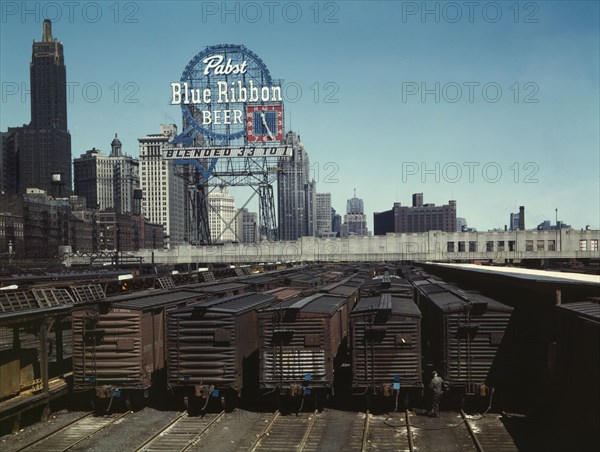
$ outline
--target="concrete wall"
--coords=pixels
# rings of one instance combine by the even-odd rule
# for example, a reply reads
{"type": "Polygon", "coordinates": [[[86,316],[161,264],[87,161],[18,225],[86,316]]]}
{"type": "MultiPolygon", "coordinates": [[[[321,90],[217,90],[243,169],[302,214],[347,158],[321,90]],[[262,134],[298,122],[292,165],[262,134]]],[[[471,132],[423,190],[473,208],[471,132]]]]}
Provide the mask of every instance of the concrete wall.
{"type": "MultiPolygon", "coordinates": [[[[179,246],[171,250],[154,250],[154,262],[163,264],[206,263],[233,263],[303,261],[371,261],[394,260],[467,260],[492,259],[498,262],[503,262],[507,259],[517,260],[528,259],[575,258],[579,259],[598,258],[600,252],[591,249],[593,239],[597,244],[600,239],[600,231],[596,230],[581,231],[570,229],[559,231],[548,231],[464,232],[449,233],[438,231],[409,234],[388,234],[384,236],[337,238],[330,239],[324,238],[304,237],[296,241],[264,242],[257,244],[229,244],[201,247],[179,246]],[[557,250],[552,252],[548,250],[549,241],[555,241],[557,250]],[[458,242],[465,242],[465,252],[458,252],[458,242]],[[580,251],[580,240],[586,240],[586,251],[580,251]],[[448,252],[448,242],[454,242],[455,252],[448,252]],[[469,242],[476,242],[476,251],[469,251],[469,242]],[[489,241],[493,242],[493,251],[486,251],[486,245],[489,241]],[[497,246],[500,241],[505,241],[505,250],[501,251],[497,246]],[[511,240],[515,242],[514,251],[509,251],[508,245],[511,240]],[[538,241],[543,241],[543,250],[537,250],[538,241]],[[532,251],[527,248],[528,240],[532,247],[532,251]]],[[[146,263],[151,261],[152,250],[145,250],[134,254],[142,257],[146,263]]]]}

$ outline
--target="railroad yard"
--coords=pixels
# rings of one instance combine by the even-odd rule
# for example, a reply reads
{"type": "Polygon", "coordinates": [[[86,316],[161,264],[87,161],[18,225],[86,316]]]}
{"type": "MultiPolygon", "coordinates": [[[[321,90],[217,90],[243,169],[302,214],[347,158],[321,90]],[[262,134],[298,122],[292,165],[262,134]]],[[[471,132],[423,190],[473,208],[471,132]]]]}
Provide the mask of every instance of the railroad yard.
{"type": "Polygon", "coordinates": [[[146,408],[138,412],[127,412],[97,417],[84,412],[64,413],[44,428],[38,428],[30,433],[28,429],[0,443],[5,452],[22,450],[41,451],[71,450],[76,451],[174,451],[195,450],[218,451],[332,451],[340,450],[439,451],[517,450],[515,443],[497,415],[471,416],[458,412],[443,412],[440,418],[431,418],[408,412],[369,414],[362,412],[331,409],[282,415],[279,411],[271,412],[256,412],[239,409],[228,412],[207,413],[201,416],[189,416],[185,413],[146,408]],[[61,428],[62,423],[68,424],[61,428]]]}
{"type": "Polygon", "coordinates": [[[593,450],[598,415],[586,400],[597,398],[598,388],[584,389],[574,383],[588,374],[597,379],[600,305],[594,296],[598,285],[550,277],[513,290],[506,281],[486,284],[444,271],[443,280],[432,266],[367,263],[287,266],[255,269],[230,267],[209,271],[146,276],[139,279],[119,274],[54,276],[42,285],[21,279],[22,289],[0,291],[0,346],[3,351],[0,448],[4,451],[186,451],[190,450],[233,451],[384,451],[593,450]],[[439,416],[430,383],[434,369],[443,379],[439,416]]]}

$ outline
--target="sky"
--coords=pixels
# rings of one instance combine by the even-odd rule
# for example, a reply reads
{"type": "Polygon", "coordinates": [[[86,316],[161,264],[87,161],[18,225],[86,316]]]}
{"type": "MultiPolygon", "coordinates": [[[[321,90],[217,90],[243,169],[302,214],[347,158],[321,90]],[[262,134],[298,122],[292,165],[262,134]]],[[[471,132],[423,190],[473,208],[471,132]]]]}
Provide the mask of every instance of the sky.
{"type": "MultiPolygon", "coordinates": [[[[224,43],[245,45],[264,61],[274,79],[283,79],[286,129],[297,131],[309,155],[318,192],[332,192],[332,206],[342,215],[354,189],[365,205],[370,230],[373,226],[373,213],[391,209],[395,201],[410,206],[412,193],[423,192],[425,203],[446,204],[450,199],[457,200],[457,214],[480,231],[503,227],[522,204],[526,209],[526,227],[534,228],[543,221],[558,218],[576,228],[600,228],[600,3],[596,1],[516,1],[488,2],[402,1],[144,2],[2,2],[0,26],[0,76],[2,87],[0,130],[30,122],[29,67],[33,39],[41,40],[43,19],[53,20],[53,35],[64,44],[69,94],[68,117],[74,159],[93,147],[108,153],[113,136],[117,132],[126,154],[138,156],[138,137],[158,132],[161,123],[181,124],[181,108],[170,104],[170,83],[179,80],[186,64],[205,47],[224,43]]],[[[235,192],[237,208],[248,196],[235,192]]]]}

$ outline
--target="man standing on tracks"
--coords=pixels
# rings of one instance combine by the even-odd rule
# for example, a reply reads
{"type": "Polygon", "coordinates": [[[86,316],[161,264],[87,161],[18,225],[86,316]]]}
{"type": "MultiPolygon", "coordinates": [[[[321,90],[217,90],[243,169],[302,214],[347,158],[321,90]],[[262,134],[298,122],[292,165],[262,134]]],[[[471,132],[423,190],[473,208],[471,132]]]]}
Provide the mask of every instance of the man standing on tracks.
{"type": "Polygon", "coordinates": [[[438,376],[437,372],[433,370],[432,377],[433,377],[428,387],[433,391],[432,404],[432,408],[428,414],[432,417],[439,417],[439,406],[440,402],[443,392],[443,384],[444,382],[442,378],[438,376]]]}

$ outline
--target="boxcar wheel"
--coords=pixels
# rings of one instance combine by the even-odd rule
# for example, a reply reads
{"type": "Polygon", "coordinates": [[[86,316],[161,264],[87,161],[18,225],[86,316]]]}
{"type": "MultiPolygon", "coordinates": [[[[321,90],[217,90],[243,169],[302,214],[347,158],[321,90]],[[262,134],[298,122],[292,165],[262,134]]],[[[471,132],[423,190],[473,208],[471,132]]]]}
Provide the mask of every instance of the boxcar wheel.
{"type": "Polygon", "coordinates": [[[188,396],[184,396],[183,399],[183,406],[186,411],[189,411],[189,400],[188,396]]]}
{"type": "Polygon", "coordinates": [[[220,398],[221,406],[222,411],[227,411],[227,399],[224,393],[220,398]]]}

